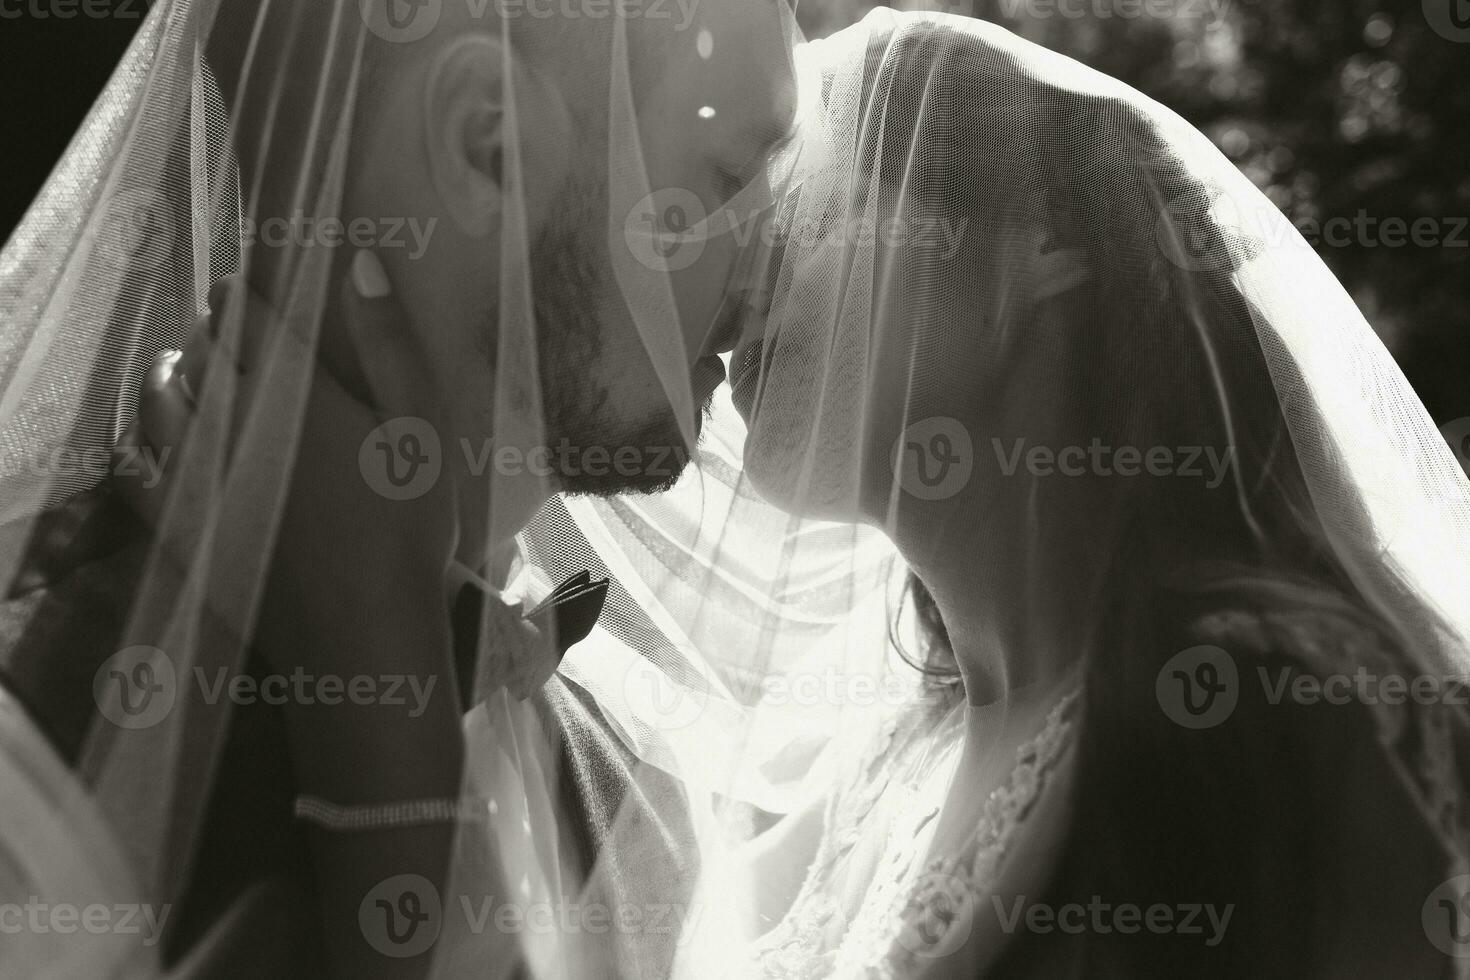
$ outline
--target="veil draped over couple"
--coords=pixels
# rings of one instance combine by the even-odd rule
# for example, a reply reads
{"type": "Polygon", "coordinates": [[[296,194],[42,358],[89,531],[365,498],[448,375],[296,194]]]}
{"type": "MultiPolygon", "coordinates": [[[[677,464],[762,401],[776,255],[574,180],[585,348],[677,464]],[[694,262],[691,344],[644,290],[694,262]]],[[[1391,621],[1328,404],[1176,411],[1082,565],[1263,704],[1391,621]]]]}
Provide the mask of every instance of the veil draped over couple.
{"type": "Polygon", "coordinates": [[[1469,976],[1466,673],[1470,632],[1470,495],[1457,460],[1352,300],[1278,210],[1192,126],[1124,85],[976,19],[882,10],[827,40],[804,42],[785,0],[558,9],[393,0],[161,0],[0,259],[0,566],[6,577],[0,669],[0,969],[4,977],[1368,977],[1469,976]]]}

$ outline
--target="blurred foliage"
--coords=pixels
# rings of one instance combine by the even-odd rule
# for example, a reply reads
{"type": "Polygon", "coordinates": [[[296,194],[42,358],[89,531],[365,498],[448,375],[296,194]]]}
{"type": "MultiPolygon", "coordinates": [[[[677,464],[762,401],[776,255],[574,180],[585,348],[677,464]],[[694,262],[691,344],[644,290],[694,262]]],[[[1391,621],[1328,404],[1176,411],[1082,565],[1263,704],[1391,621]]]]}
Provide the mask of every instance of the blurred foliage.
{"type": "MultiPolygon", "coordinates": [[[[0,243],[7,238],[67,145],[130,42],[139,20],[114,17],[22,17],[14,14],[21,4],[0,0],[0,119],[4,120],[6,135],[0,148],[0,243]]],[[[140,17],[145,5],[135,2],[130,6],[140,17]]],[[[107,0],[120,7],[123,0],[107,0]]]]}
{"type": "MultiPolygon", "coordinates": [[[[961,0],[943,5],[893,0],[892,7],[941,10],[988,19],[1127,82],[1178,112],[1200,128],[1297,223],[1357,301],[1441,424],[1470,414],[1470,140],[1470,29],[1458,43],[1432,28],[1427,11],[1435,3],[1470,19],[1467,0],[961,0]],[[1425,218],[1434,222],[1436,245],[1391,244],[1393,218],[1409,227],[1425,218]],[[1333,219],[1346,219],[1358,230],[1340,236],[1315,234],[1333,219]]],[[[870,0],[801,0],[797,11],[809,36],[822,36],[859,19],[876,4],[870,0]]]]}

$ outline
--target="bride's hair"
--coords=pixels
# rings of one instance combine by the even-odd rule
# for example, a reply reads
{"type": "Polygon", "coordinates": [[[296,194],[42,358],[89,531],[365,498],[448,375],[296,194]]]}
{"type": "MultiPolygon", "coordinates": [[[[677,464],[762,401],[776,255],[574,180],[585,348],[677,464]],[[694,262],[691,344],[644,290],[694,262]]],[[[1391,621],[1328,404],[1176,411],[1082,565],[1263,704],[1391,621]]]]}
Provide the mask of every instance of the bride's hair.
{"type": "MultiPolygon", "coordinates": [[[[995,196],[1024,191],[1043,195],[1058,245],[1079,252],[1093,273],[1090,286],[1056,302],[1075,304],[1074,328],[1056,353],[1066,382],[1049,397],[1082,426],[1115,445],[1216,447],[1235,454],[1227,481],[1214,489],[1192,480],[1089,481],[1087,507],[1098,507],[1112,559],[1102,578],[1119,614],[1088,644],[1095,653],[1126,651],[1132,615],[1158,620],[1158,597],[1175,594],[1172,612],[1201,607],[1331,611],[1334,619],[1383,638],[1408,660],[1430,670],[1424,627],[1436,618],[1403,592],[1388,610],[1358,588],[1321,522],[1282,403],[1283,393],[1306,390],[1289,355],[1267,348],[1279,340],[1236,282],[1236,271],[1268,246],[1215,221],[1208,212],[1219,191],[1192,173],[1151,118],[1131,104],[1110,101],[1104,118],[1091,100],[1049,95],[1024,116],[1002,121],[1016,132],[964,134],[967,125],[994,127],[996,118],[972,118],[963,106],[988,104],[985,98],[965,98],[964,86],[994,85],[994,56],[975,57],[975,36],[938,26],[903,37],[886,51],[876,88],[925,90],[925,103],[953,99],[956,107],[944,115],[954,130],[929,150],[943,155],[961,147],[990,147],[995,155],[1014,152],[1015,159],[986,161],[993,174],[1026,174],[1022,181],[947,182],[947,198],[981,226],[1014,205],[995,196]],[[1200,271],[1172,261],[1159,240],[1161,215],[1188,214],[1193,247],[1216,260],[1200,271]]],[[[925,636],[924,649],[904,656],[940,684],[952,684],[959,672],[939,610],[922,581],[912,576],[906,593],[925,636]]],[[[1037,512],[1045,522],[1048,506],[1076,508],[1075,484],[1040,491],[1037,512]]],[[[1351,479],[1345,473],[1336,483],[1337,507],[1363,503],[1351,479]]],[[[873,128],[881,133],[914,133],[913,120],[889,118],[873,128]]],[[[918,110],[911,100],[892,98],[884,111],[902,117],[918,110]]],[[[913,154],[867,150],[918,168],[913,154]]],[[[1000,256],[993,275],[1014,276],[1017,268],[1000,256]]]]}
{"type": "Polygon", "coordinates": [[[961,678],[959,667],[938,605],[921,579],[914,572],[908,572],[900,604],[906,603],[912,607],[922,647],[917,652],[906,649],[897,632],[897,616],[890,632],[890,640],[901,658],[925,677],[931,687],[941,691],[954,688],[961,678]]]}

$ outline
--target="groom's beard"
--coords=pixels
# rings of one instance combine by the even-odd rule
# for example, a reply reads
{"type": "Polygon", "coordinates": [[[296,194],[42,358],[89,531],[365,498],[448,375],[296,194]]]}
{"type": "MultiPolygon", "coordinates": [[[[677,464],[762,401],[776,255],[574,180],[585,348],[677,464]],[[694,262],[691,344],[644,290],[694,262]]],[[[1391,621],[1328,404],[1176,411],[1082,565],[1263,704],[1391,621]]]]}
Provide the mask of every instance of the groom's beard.
{"type": "MultiPolygon", "coordinates": [[[[603,330],[634,330],[618,289],[611,285],[610,260],[593,243],[603,241],[606,212],[606,187],[570,178],[559,200],[577,202],[551,220],[532,250],[533,298],[536,310],[537,344],[547,433],[554,452],[563,439],[574,448],[573,464],[558,475],[561,488],[572,494],[606,496],[628,493],[658,493],[673,487],[690,458],[673,412],[666,402],[631,419],[610,388],[608,378],[634,371],[653,371],[651,362],[642,359],[635,365],[604,363],[603,330]],[[617,460],[620,448],[636,450],[638,465],[588,465],[588,448],[605,451],[604,459],[617,460]]],[[[561,463],[553,451],[553,467],[561,463]]]]}

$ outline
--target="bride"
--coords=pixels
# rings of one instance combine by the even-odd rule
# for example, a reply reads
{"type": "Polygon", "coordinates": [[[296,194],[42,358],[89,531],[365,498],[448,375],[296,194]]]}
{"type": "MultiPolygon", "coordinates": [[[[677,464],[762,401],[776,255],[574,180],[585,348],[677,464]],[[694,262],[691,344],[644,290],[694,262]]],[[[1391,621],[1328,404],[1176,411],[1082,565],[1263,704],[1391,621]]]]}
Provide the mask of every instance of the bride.
{"type": "Polygon", "coordinates": [[[747,845],[756,926],[747,971],[763,977],[1463,977],[1462,906],[1470,847],[1464,798],[1470,720],[1463,706],[1470,522],[1465,482],[1419,402],[1340,286],[1271,205],[1184,121],[1121,84],[975,20],[882,12],[805,52],[807,112],[746,337],[732,358],[734,403],[749,424],[743,459],[748,482],[799,526],[825,521],[871,524],[891,538],[908,567],[923,689],[837,765],[835,779],[747,845]]]}

